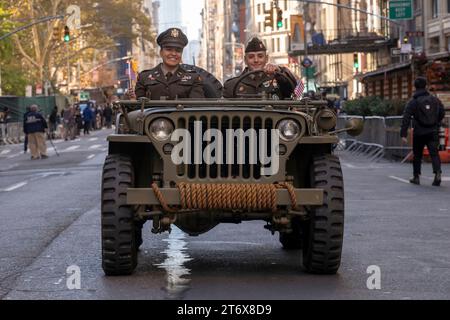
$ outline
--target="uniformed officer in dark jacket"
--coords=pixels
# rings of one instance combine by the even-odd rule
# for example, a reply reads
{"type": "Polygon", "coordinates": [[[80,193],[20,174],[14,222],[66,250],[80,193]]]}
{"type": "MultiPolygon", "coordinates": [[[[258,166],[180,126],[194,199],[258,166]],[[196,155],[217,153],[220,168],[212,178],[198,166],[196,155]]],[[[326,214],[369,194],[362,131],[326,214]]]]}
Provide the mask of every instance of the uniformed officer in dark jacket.
{"type": "Polygon", "coordinates": [[[139,75],[134,92],[135,96],[131,94],[131,98],[135,98],[146,97],[152,100],[166,99],[171,100],[178,98],[194,98],[199,99],[204,97],[202,80],[199,74],[192,70],[185,69],[180,66],[183,49],[189,42],[186,36],[179,28],[170,28],[158,36],[157,43],[161,47],[160,54],[163,62],[151,70],[142,71],[139,75]]]}
{"type": "Polygon", "coordinates": [[[226,81],[224,87],[224,98],[234,98],[241,94],[255,94],[263,92],[274,92],[277,97],[281,99],[290,98],[295,88],[297,82],[295,76],[286,68],[268,62],[269,57],[264,43],[255,36],[247,45],[245,51],[245,62],[247,66],[239,77],[232,78],[226,81]],[[261,70],[265,72],[257,73],[243,78],[247,72],[261,70]],[[236,92],[233,92],[236,84],[241,77],[243,79],[236,88],[236,92]],[[271,81],[273,75],[275,81],[271,81]]]}

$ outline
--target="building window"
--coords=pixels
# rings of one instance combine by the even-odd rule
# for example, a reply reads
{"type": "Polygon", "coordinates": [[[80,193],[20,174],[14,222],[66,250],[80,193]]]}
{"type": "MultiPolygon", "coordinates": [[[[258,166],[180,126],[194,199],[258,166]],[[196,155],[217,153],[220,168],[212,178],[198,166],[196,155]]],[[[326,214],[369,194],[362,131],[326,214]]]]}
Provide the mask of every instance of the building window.
{"type": "Polygon", "coordinates": [[[258,24],[258,32],[261,33],[262,31],[262,24],[260,21],[258,24]]]}
{"type": "Polygon", "coordinates": [[[287,11],[288,10],[287,5],[287,0],[284,0],[284,10],[287,11]]]}
{"type": "Polygon", "coordinates": [[[447,13],[450,13],[450,0],[447,0],[447,13]]]}
{"type": "Polygon", "coordinates": [[[432,17],[433,19],[438,17],[439,10],[438,9],[438,4],[439,0],[432,0],[431,4],[432,6],[431,10],[432,14],[432,17]]]}
{"type": "Polygon", "coordinates": [[[278,52],[282,51],[280,49],[280,38],[277,38],[277,52],[278,52]]]}
{"type": "Polygon", "coordinates": [[[429,43],[429,49],[430,53],[435,53],[439,52],[440,48],[440,38],[438,37],[432,37],[434,38],[430,38],[429,43]]]}
{"type": "Polygon", "coordinates": [[[257,7],[257,14],[260,15],[261,13],[261,4],[258,4],[257,7]]]}
{"type": "Polygon", "coordinates": [[[275,40],[273,37],[271,40],[271,50],[274,51],[275,51],[275,40]]]}

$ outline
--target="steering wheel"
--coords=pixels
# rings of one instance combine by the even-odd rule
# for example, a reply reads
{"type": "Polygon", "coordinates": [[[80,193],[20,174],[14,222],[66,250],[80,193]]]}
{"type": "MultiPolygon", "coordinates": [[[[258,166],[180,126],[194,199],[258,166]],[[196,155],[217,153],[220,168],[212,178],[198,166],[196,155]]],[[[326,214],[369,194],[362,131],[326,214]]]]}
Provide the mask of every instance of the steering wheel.
{"type": "MultiPolygon", "coordinates": [[[[270,81],[270,86],[268,87],[272,86],[273,82],[274,81],[276,76],[280,76],[284,78],[288,82],[292,84],[292,81],[283,73],[275,72],[275,73],[271,75],[267,75],[263,70],[256,70],[254,71],[248,72],[243,75],[239,77],[234,86],[232,91],[233,97],[238,97],[237,93],[236,91],[240,83],[249,76],[262,73],[267,76],[267,78],[263,78],[264,81],[258,82],[256,87],[257,91],[258,89],[261,85],[263,82],[270,81]]],[[[274,87],[271,93],[281,90],[280,89],[280,88],[275,89],[274,87]]],[[[295,88],[295,85],[292,87],[295,88]]]]}

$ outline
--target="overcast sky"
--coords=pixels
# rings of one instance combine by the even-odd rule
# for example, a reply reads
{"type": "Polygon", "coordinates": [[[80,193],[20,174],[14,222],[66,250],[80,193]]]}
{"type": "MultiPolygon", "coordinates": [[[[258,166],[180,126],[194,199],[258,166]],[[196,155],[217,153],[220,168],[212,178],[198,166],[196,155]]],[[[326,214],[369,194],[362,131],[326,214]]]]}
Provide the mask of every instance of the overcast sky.
{"type": "Polygon", "coordinates": [[[182,15],[183,23],[187,26],[188,30],[188,35],[187,35],[189,39],[199,39],[199,30],[202,27],[202,23],[200,14],[203,6],[204,0],[181,0],[182,2],[183,11],[182,15]]]}

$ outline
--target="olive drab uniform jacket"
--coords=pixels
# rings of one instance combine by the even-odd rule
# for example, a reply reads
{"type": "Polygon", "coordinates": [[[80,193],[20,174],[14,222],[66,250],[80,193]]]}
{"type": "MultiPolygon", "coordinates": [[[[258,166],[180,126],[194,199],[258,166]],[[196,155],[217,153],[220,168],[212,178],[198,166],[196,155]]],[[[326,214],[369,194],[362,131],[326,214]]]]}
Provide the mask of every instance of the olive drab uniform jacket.
{"type": "Polygon", "coordinates": [[[271,83],[270,77],[262,72],[260,73],[256,73],[247,77],[241,81],[236,89],[234,96],[233,94],[233,90],[240,77],[242,77],[249,71],[247,67],[240,76],[232,78],[226,81],[224,85],[224,98],[236,98],[236,95],[243,94],[255,94],[265,92],[271,92],[275,91],[275,95],[280,99],[290,98],[295,88],[297,81],[294,75],[286,67],[281,67],[281,73],[287,77],[290,81],[279,75],[275,75],[274,83],[271,83]]]}
{"type": "Polygon", "coordinates": [[[199,74],[192,70],[188,70],[184,69],[180,66],[174,74],[167,79],[162,69],[162,63],[153,69],[143,71],[139,74],[135,88],[136,98],[145,97],[152,100],[160,100],[162,99],[173,100],[177,98],[204,98],[203,82],[199,74]]]}

